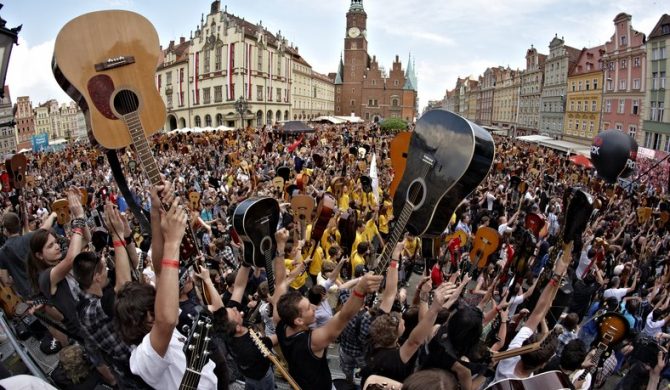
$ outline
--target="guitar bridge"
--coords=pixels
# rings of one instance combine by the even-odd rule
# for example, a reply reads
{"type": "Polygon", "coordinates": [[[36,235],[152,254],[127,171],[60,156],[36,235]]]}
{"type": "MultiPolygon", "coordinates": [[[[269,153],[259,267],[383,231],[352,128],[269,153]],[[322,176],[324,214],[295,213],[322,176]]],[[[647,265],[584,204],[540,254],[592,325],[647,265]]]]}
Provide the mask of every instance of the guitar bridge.
{"type": "Polygon", "coordinates": [[[95,64],[95,71],[99,72],[131,64],[135,63],[135,59],[134,56],[118,56],[120,57],[109,58],[105,61],[97,64],[95,64]]]}

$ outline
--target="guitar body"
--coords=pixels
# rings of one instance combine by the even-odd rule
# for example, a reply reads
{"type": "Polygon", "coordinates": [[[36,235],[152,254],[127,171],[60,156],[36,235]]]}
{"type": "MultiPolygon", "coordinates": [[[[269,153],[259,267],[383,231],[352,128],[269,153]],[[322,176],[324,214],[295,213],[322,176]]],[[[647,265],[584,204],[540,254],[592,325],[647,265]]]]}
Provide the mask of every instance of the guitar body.
{"type": "Polygon", "coordinates": [[[570,390],[574,388],[567,375],[559,371],[549,371],[524,379],[508,379],[493,383],[486,388],[488,390],[570,390]]]}
{"type": "Polygon", "coordinates": [[[484,268],[488,261],[488,257],[497,249],[499,242],[499,238],[497,230],[489,227],[480,227],[477,231],[473,242],[473,246],[470,254],[470,258],[480,270],[484,268]]]}
{"type": "Polygon", "coordinates": [[[117,108],[121,100],[137,99],[139,103],[138,114],[146,136],[153,134],[165,124],[166,110],[155,84],[155,72],[160,50],[158,35],[150,22],[138,13],[118,10],[87,13],[72,20],[60,30],[55,43],[52,67],[56,80],[68,95],[78,103],[85,115],[89,129],[98,143],[107,149],[117,149],[132,144],[131,136],[124,121],[119,119],[123,114],[117,108]]]}
{"type": "Polygon", "coordinates": [[[10,317],[14,316],[17,307],[22,301],[12,288],[13,287],[8,286],[1,282],[0,283],[0,306],[9,318],[10,317]]]}
{"type": "Polygon", "coordinates": [[[389,190],[390,197],[393,197],[404,174],[406,165],[410,141],[412,133],[410,132],[398,132],[390,143],[389,148],[389,154],[393,171],[393,180],[390,185],[389,190]]]}
{"type": "Polygon", "coordinates": [[[608,312],[596,317],[596,322],[598,334],[597,340],[608,345],[611,348],[626,338],[630,330],[629,323],[623,315],[615,312],[608,312]]]}
{"type": "Polygon", "coordinates": [[[429,111],[420,118],[411,137],[406,167],[401,181],[396,191],[393,202],[394,214],[399,217],[406,203],[411,203],[412,209],[405,228],[413,234],[430,237],[438,237],[444,231],[452,214],[462,200],[470,194],[488,174],[494,158],[495,148],[491,135],[479,126],[449,111],[437,109],[429,111]]]}
{"type": "Polygon", "coordinates": [[[245,261],[258,267],[266,267],[266,256],[269,252],[273,258],[276,248],[276,244],[274,236],[279,221],[280,211],[278,202],[274,198],[266,197],[255,197],[246,199],[238,205],[234,212],[233,219],[233,226],[244,245],[244,253],[245,261]]]}
{"type": "Polygon", "coordinates": [[[326,192],[320,200],[316,210],[316,217],[311,232],[311,240],[319,243],[328,224],[335,213],[335,209],[337,205],[337,202],[334,196],[326,192]]]}
{"type": "Polygon", "coordinates": [[[291,198],[291,207],[295,216],[296,216],[298,220],[305,222],[306,224],[312,222],[312,214],[316,206],[314,198],[308,195],[296,195],[291,198]]]}
{"type": "Polygon", "coordinates": [[[525,228],[531,231],[535,237],[540,237],[541,233],[547,224],[545,220],[541,215],[530,213],[526,215],[524,223],[525,228]]]}
{"type": "Polygon", "coordinates": [[[27,161],[26,157],[22,154],[14,154],[11,159],[7,160],[6,165],[8,172],[10,175],[10,179],[11,187],[15,189],[19,189],[24,188],[25,184],[26,172],[27,161]]]}

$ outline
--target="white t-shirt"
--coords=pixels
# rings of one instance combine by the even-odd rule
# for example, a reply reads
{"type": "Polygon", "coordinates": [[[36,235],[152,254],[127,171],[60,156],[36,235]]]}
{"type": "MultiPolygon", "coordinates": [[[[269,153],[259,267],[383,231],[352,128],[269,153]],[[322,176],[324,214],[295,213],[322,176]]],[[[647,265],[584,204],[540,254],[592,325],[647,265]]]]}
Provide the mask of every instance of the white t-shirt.
{"type": "Polygon", "coordinates": [[[582,250],[580,257],[578,266],[576,270],[576,275],[580,280],[583,279],[584,275],[583,275],[587,268],[591,262],[591,260],[595,260],[595,258],[591,259],[589,259],[587,255],[590,248],[590,246],[587,246],[583,252],[582,250]]]}
{"type": "Polygon", "coordinates": [[[662,327],[666,324],[664,319],[657,321],[652,321],[653,315],[653,311],[647,315],[645,327],[643,333],[649,336],[654,336],[662,331],[662,327]]]}
{"type": "MultiPolygon", "coordinates": [[[[495,382],[507,379],[516,379],[517,377],[514,371],[517,364],[521,359],[520,355],[502,360],[498,364],[494,381],[495,382]]],[[[521,347],[524,341],[530,337],[534,333],[532,329],[524,326],[517,334],[509,345],[508,350],[521,347]]]]}
{"type": "Polygon", "coordinates": [[[603,298],[606,299],[611,297],[615,297],[616,298],[618,303],[620,303],[622,298],[628,293],[628,288],[612,288],[605,290],[603,293],[603,298]]]}
{"type": "MultiPolygon", "coordinates": [[[[585,378],[583,384],[578,388],[575,390],[587,390],[589,389],[591,385],[592,377],[590,373],[588,373],[585,378]]],[[[584,371],[583,369],[578,369],[580,370],[575,371],[571,374],[569,376],[570,381],[574,384],[576,380],[584,371]]]]}
{"type": "Polygon", "coordinates": [[[515,314],[517,309],[520,304],[524,302],[524,296],[522,295],[517,295],[510,299],[509,312],[508,316],[511,317],[515,314]]]}
{"type": "MultiPolygon", "coordinates": [[[[142,343],[132,350],[130,358],[130,368],[133,373],[139,376],[151,387],[157,389],[178,389],[180,385],[186,369],[186,358],[183,351],[184,342],[179,339],[183,337],[178,332],[173,331],[169,345],[164,357],[161,357],[153,348],[150,341],[150,333],[143,338],[142,343]]],[[[198,385],[198,389],[209,390],[217,390],[217,378],[214,373],[215,364],[210,360],[202,370],[200,380],[198,385]]]]}

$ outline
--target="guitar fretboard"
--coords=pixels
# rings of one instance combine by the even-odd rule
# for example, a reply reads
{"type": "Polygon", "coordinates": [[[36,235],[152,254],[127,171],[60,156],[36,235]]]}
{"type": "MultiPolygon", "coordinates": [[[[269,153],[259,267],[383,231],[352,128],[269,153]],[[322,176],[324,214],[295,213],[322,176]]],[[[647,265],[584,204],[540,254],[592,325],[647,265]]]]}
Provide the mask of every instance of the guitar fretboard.
{"type": "Polygon", "coordinates": [[[144,132],[138,112],[136,111],[123,116],[124,120],[129,130],[135,150],[145,173],[153,186],[162,184],[160,173],[152,153],[147,139],[144,132]]]}

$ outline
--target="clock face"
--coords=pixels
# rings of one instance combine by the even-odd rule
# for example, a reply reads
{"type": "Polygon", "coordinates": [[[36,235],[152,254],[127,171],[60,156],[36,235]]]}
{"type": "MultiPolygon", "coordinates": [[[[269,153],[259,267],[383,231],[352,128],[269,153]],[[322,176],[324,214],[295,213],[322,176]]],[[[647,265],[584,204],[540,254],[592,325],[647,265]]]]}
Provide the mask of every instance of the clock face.
{"type": "Polygon", "coordinates": [[[360,31],[359,28],[355,27],[351,27],[348,31],[348,33],[349,37],[354,38],[358,37],[360,35],[360,31]]]}

